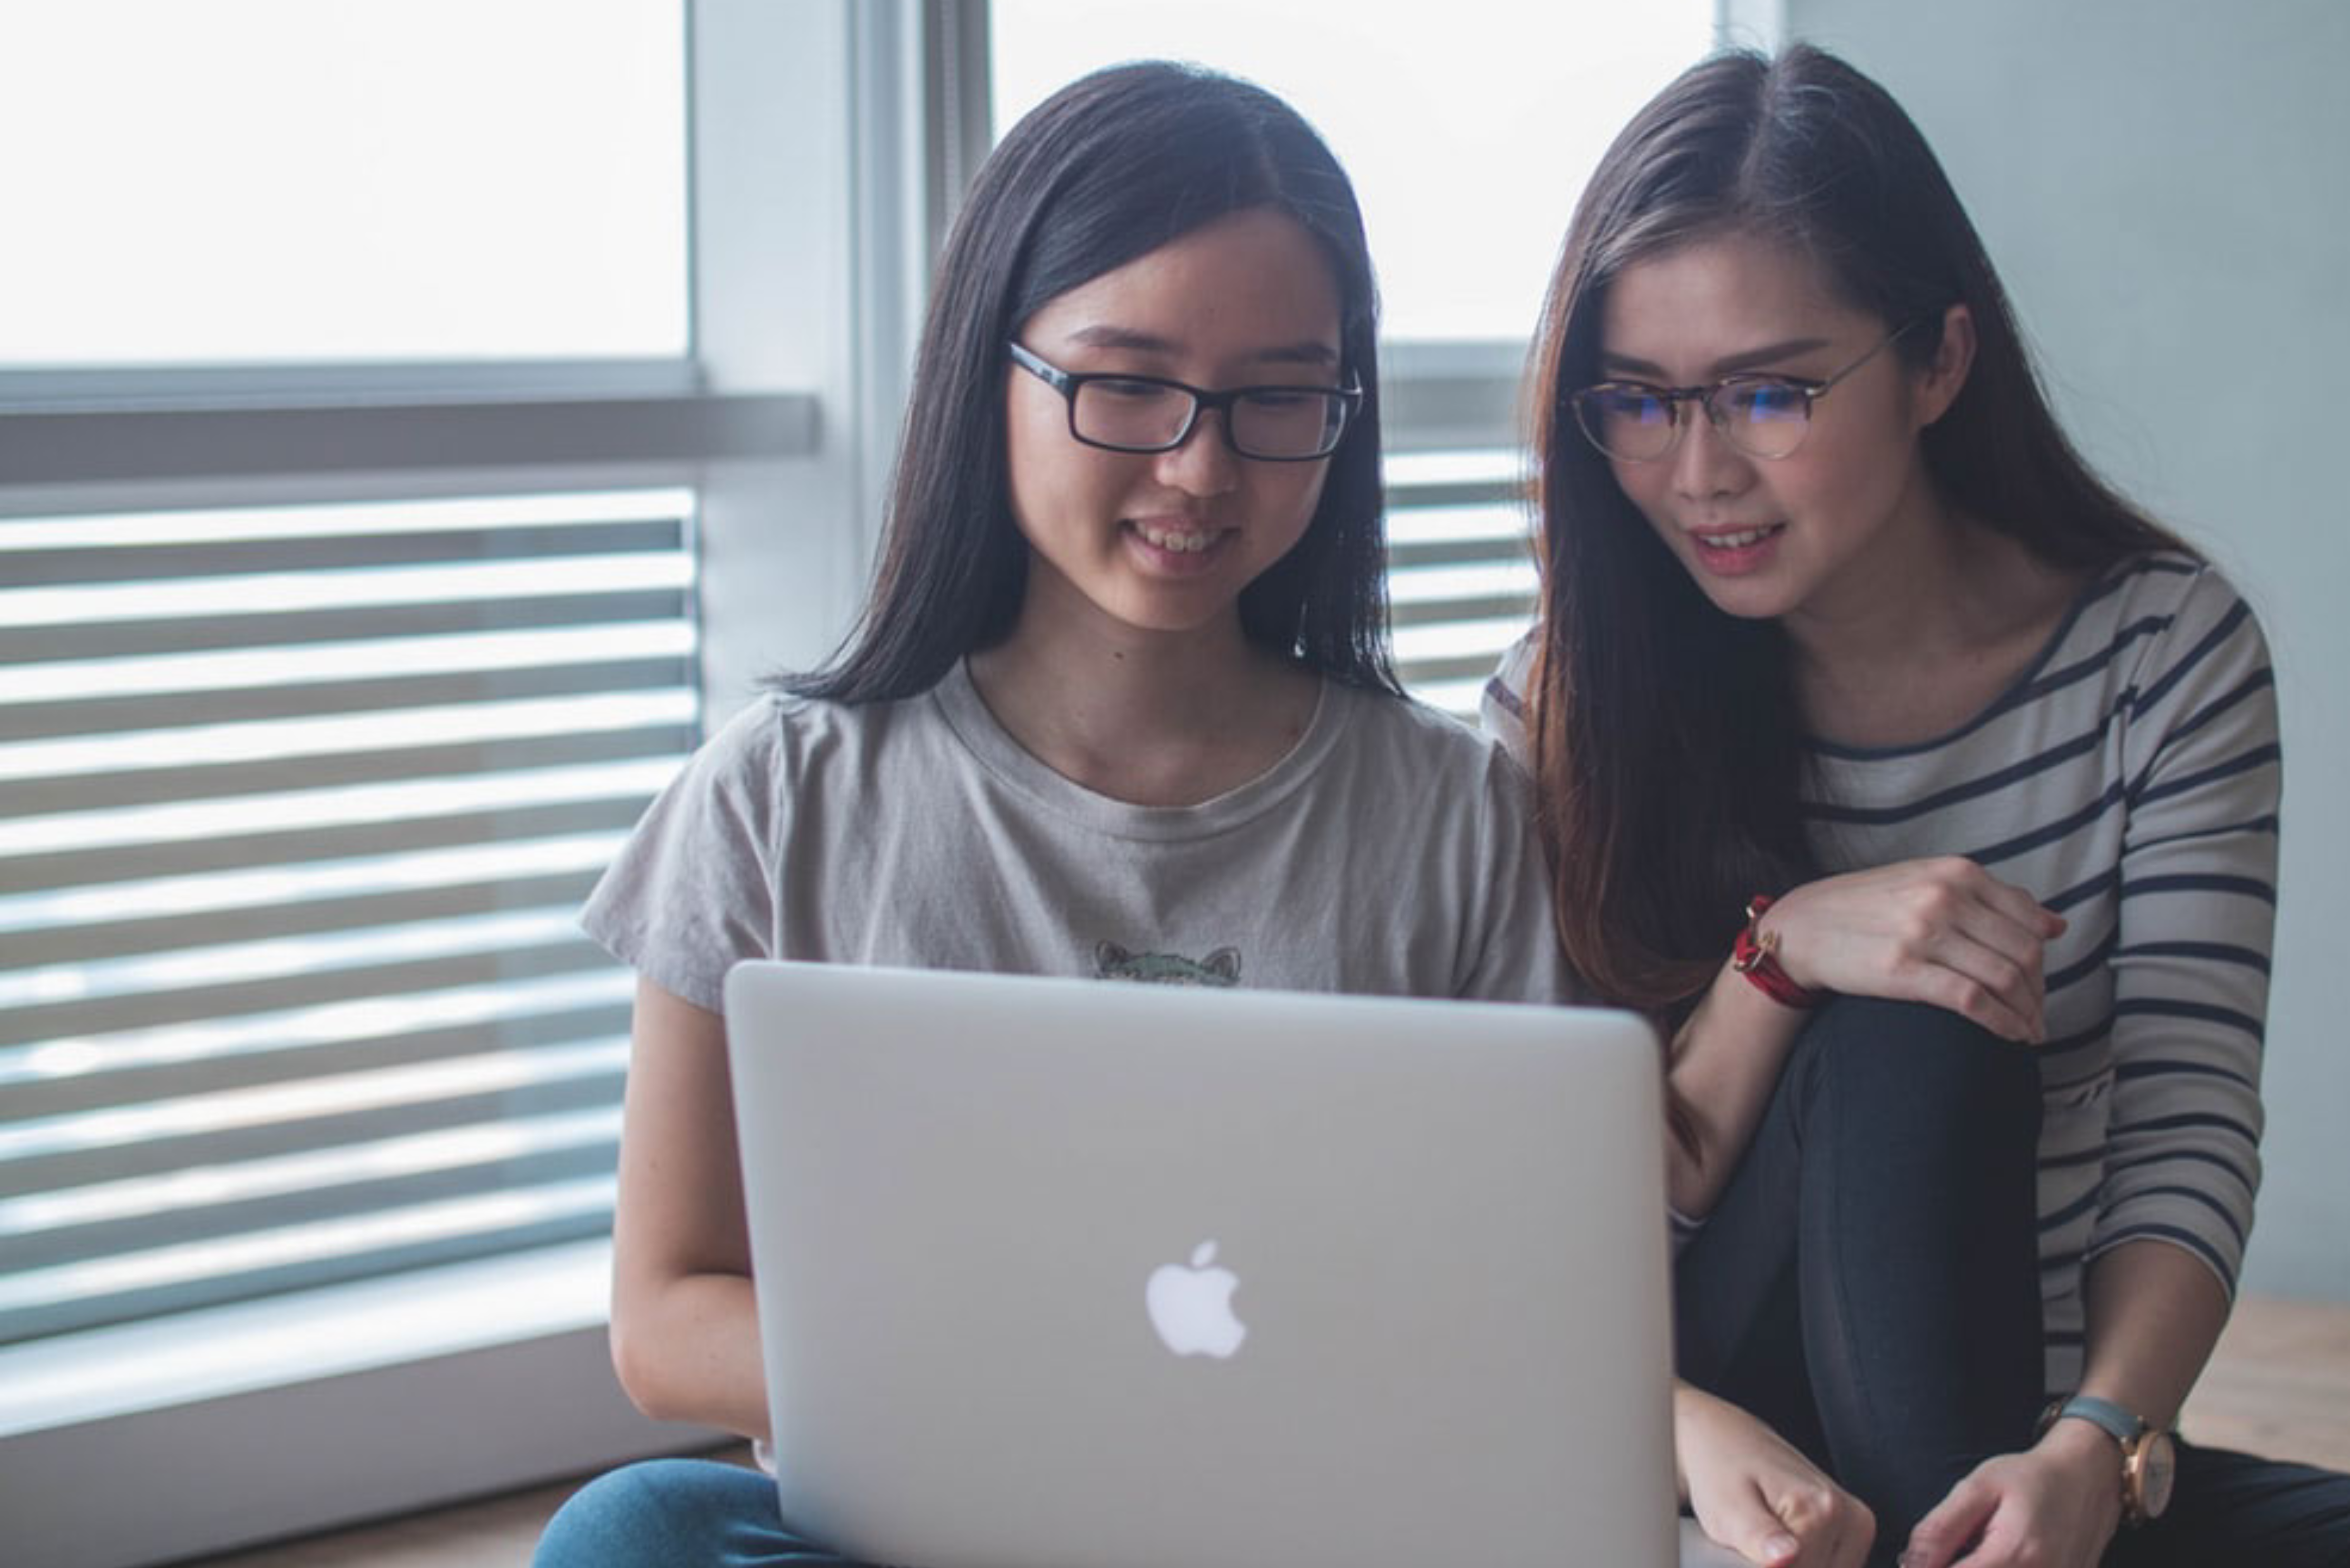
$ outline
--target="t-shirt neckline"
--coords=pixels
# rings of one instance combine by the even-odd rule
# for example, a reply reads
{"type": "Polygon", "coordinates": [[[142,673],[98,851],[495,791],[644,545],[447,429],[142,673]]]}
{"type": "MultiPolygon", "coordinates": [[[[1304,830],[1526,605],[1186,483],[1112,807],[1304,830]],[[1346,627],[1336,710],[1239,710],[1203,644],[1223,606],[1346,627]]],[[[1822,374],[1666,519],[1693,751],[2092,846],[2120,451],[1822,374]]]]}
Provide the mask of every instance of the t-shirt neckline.
{"type": "Polygon", "coordinates": [[[1203,837],[1228,831],[1270,809],[1309,779],[1336,745],[1352,714],[1347,689],[1325,677],[1319,678],[1315,706],[1305,731],[1296,742],[1259,774],[1230,790],[1194,805],[1166,806],[1128,803],[1087,788],[1043,763],[1005,730],[980,694],[964,660],[959,660],[930,695],[953,735],[991,774],[1063,817],[1113,836],[1162,841],[1203,837]]]}

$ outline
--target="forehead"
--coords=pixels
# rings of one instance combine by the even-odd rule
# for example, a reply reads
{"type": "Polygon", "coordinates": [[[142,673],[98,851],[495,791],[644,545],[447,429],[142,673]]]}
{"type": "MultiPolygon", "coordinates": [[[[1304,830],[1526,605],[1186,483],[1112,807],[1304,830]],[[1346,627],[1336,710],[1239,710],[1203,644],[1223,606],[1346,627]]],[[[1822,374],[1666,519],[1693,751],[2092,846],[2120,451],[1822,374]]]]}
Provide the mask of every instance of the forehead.
{"type": "Polygon", "coordinates": [[[1602,356],[1631,358],[1693,374],[1718,359],[1775,343],[1809,339],[1837,340],[1872,327],[1873,318],[1839,300],[1819,264],[1784,244],[1745,234],[1699,240],[1631,264],[1609,282],[1601,305],[1599,333],[1602,356]]]}
{"type": "Polygon", "coordinates": [[[1157,340],[1181,350],[1205,355],[1246,354],[1312,342],[1339,348],[1340,300],[1336,274],[1321,244],[1295,220],[1270,209],[1251,209],[1216,220],[1047,301],[1024,324],[1022,335],[1039,349],[1110,333],[1157,340]]]}

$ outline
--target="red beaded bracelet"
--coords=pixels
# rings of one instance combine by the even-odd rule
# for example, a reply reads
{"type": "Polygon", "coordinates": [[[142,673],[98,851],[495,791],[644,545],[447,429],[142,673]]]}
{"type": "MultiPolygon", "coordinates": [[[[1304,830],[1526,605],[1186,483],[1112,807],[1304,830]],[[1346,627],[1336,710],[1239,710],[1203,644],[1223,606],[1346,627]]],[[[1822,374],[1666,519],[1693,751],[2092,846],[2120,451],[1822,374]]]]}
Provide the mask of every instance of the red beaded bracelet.
{"type": "Polygon", "coordinates": [[[1828,992],[1807,989],[1792,980],[1776,958],[1777,932],[1761,933],[1758,929],[1760,919],[1775,902],[1771,896],[1756,894],[1744,908],[1747,919],[1733,946],[1731,966],[1777,1003],[1794,1009],[1813,1009],[1827,999],[1828,992]]]}

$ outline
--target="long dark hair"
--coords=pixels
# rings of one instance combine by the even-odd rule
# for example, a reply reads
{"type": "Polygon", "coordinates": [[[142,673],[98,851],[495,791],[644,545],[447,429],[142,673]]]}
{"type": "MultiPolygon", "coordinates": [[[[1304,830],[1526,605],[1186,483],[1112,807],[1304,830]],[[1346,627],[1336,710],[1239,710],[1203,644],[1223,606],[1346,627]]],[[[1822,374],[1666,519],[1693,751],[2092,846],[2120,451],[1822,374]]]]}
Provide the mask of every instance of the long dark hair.
{"type": "Polygon", "coordinates": [[[2174,541],[2091,472],[2052,416],[2001,284],[1960,202],[1917,127],[1882,88],[1831,54],[1799,44],[1775,57],[1729,52],[1692,67],[1642,109],[1611,145],[1578,203],[1546,301],[1529,379],[1542,537],[1543,616],[1529,697],[1542,835],[1552,865],[1558,927],[1568,959],[1608,1000],[1657,1012],[1681,1006],[1712,978],[1752,893],[1781,890],[1814,873],[1799,809],[1807,753],[1783,635],[1776,622],[1739,619],[1716,608],[1634,508],[1577,426],[1568,398],[1598,376],[1599,323],[1609,282],[1633,263],[1728,234],[1764,237],[1812,260],[1841,298],[1893,326],[1924,317],[1895,347],[1913,368],[1933,360],[1949,305],[1968,306],[1978,340],[1970,376],[1948,412],[1922,433],[1924,468],[1944,500],[2063,569],[2091,569],[2174,541]]]}
{"type": "Polygon", "coordinates": [[[1355,192],[1312,127],[1282,100],[1250,84],[1191,66],[1149,61],[1097,71],[1062,89],[1014,125],[979,171],[943,251],[920,345],[874,586],[855,629],[824,668],[780,682],[794,692],[855,703],[892,700],[927,691],[965,654],[998,642],[1013,629],[1024,594],[1029,550],[1011,514],[1005,440],[1005,343],[1030,315],[1052,299],[1226,214],[1263,207],[1291,216],[1320,244],[1339,286],[1342,368],[1364,388],[1364,401],[1331,462],[1315,514],[1299,544],[1242,591],[1240,617],[1249,639],[1347,683],[1398,691],[1388,652],[1374,284],[1355,192]]]}

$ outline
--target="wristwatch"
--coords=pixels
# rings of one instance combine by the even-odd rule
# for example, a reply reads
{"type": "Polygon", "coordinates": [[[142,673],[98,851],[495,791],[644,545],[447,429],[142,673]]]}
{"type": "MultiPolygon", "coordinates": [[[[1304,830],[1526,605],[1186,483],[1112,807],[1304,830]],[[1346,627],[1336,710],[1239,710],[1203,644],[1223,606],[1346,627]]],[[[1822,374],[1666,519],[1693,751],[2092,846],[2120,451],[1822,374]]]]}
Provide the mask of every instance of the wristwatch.
{"type": "Polygon", "coordinates": [[[2060,1419],[2073,1417],[2086,1420],[2112,1437],[2119,1447],[2122,1459],[2121,1491],[2123,1523],[2133,1527],[2160,1517],[2169,1503],[2176,1473],[2176,1452],[2171,1435],[2115,1403],[2091,1396],[2077,1394],[2051,1403],[2043,1413],[2038,1430],[2043,1435],[2060,1419]]]}

